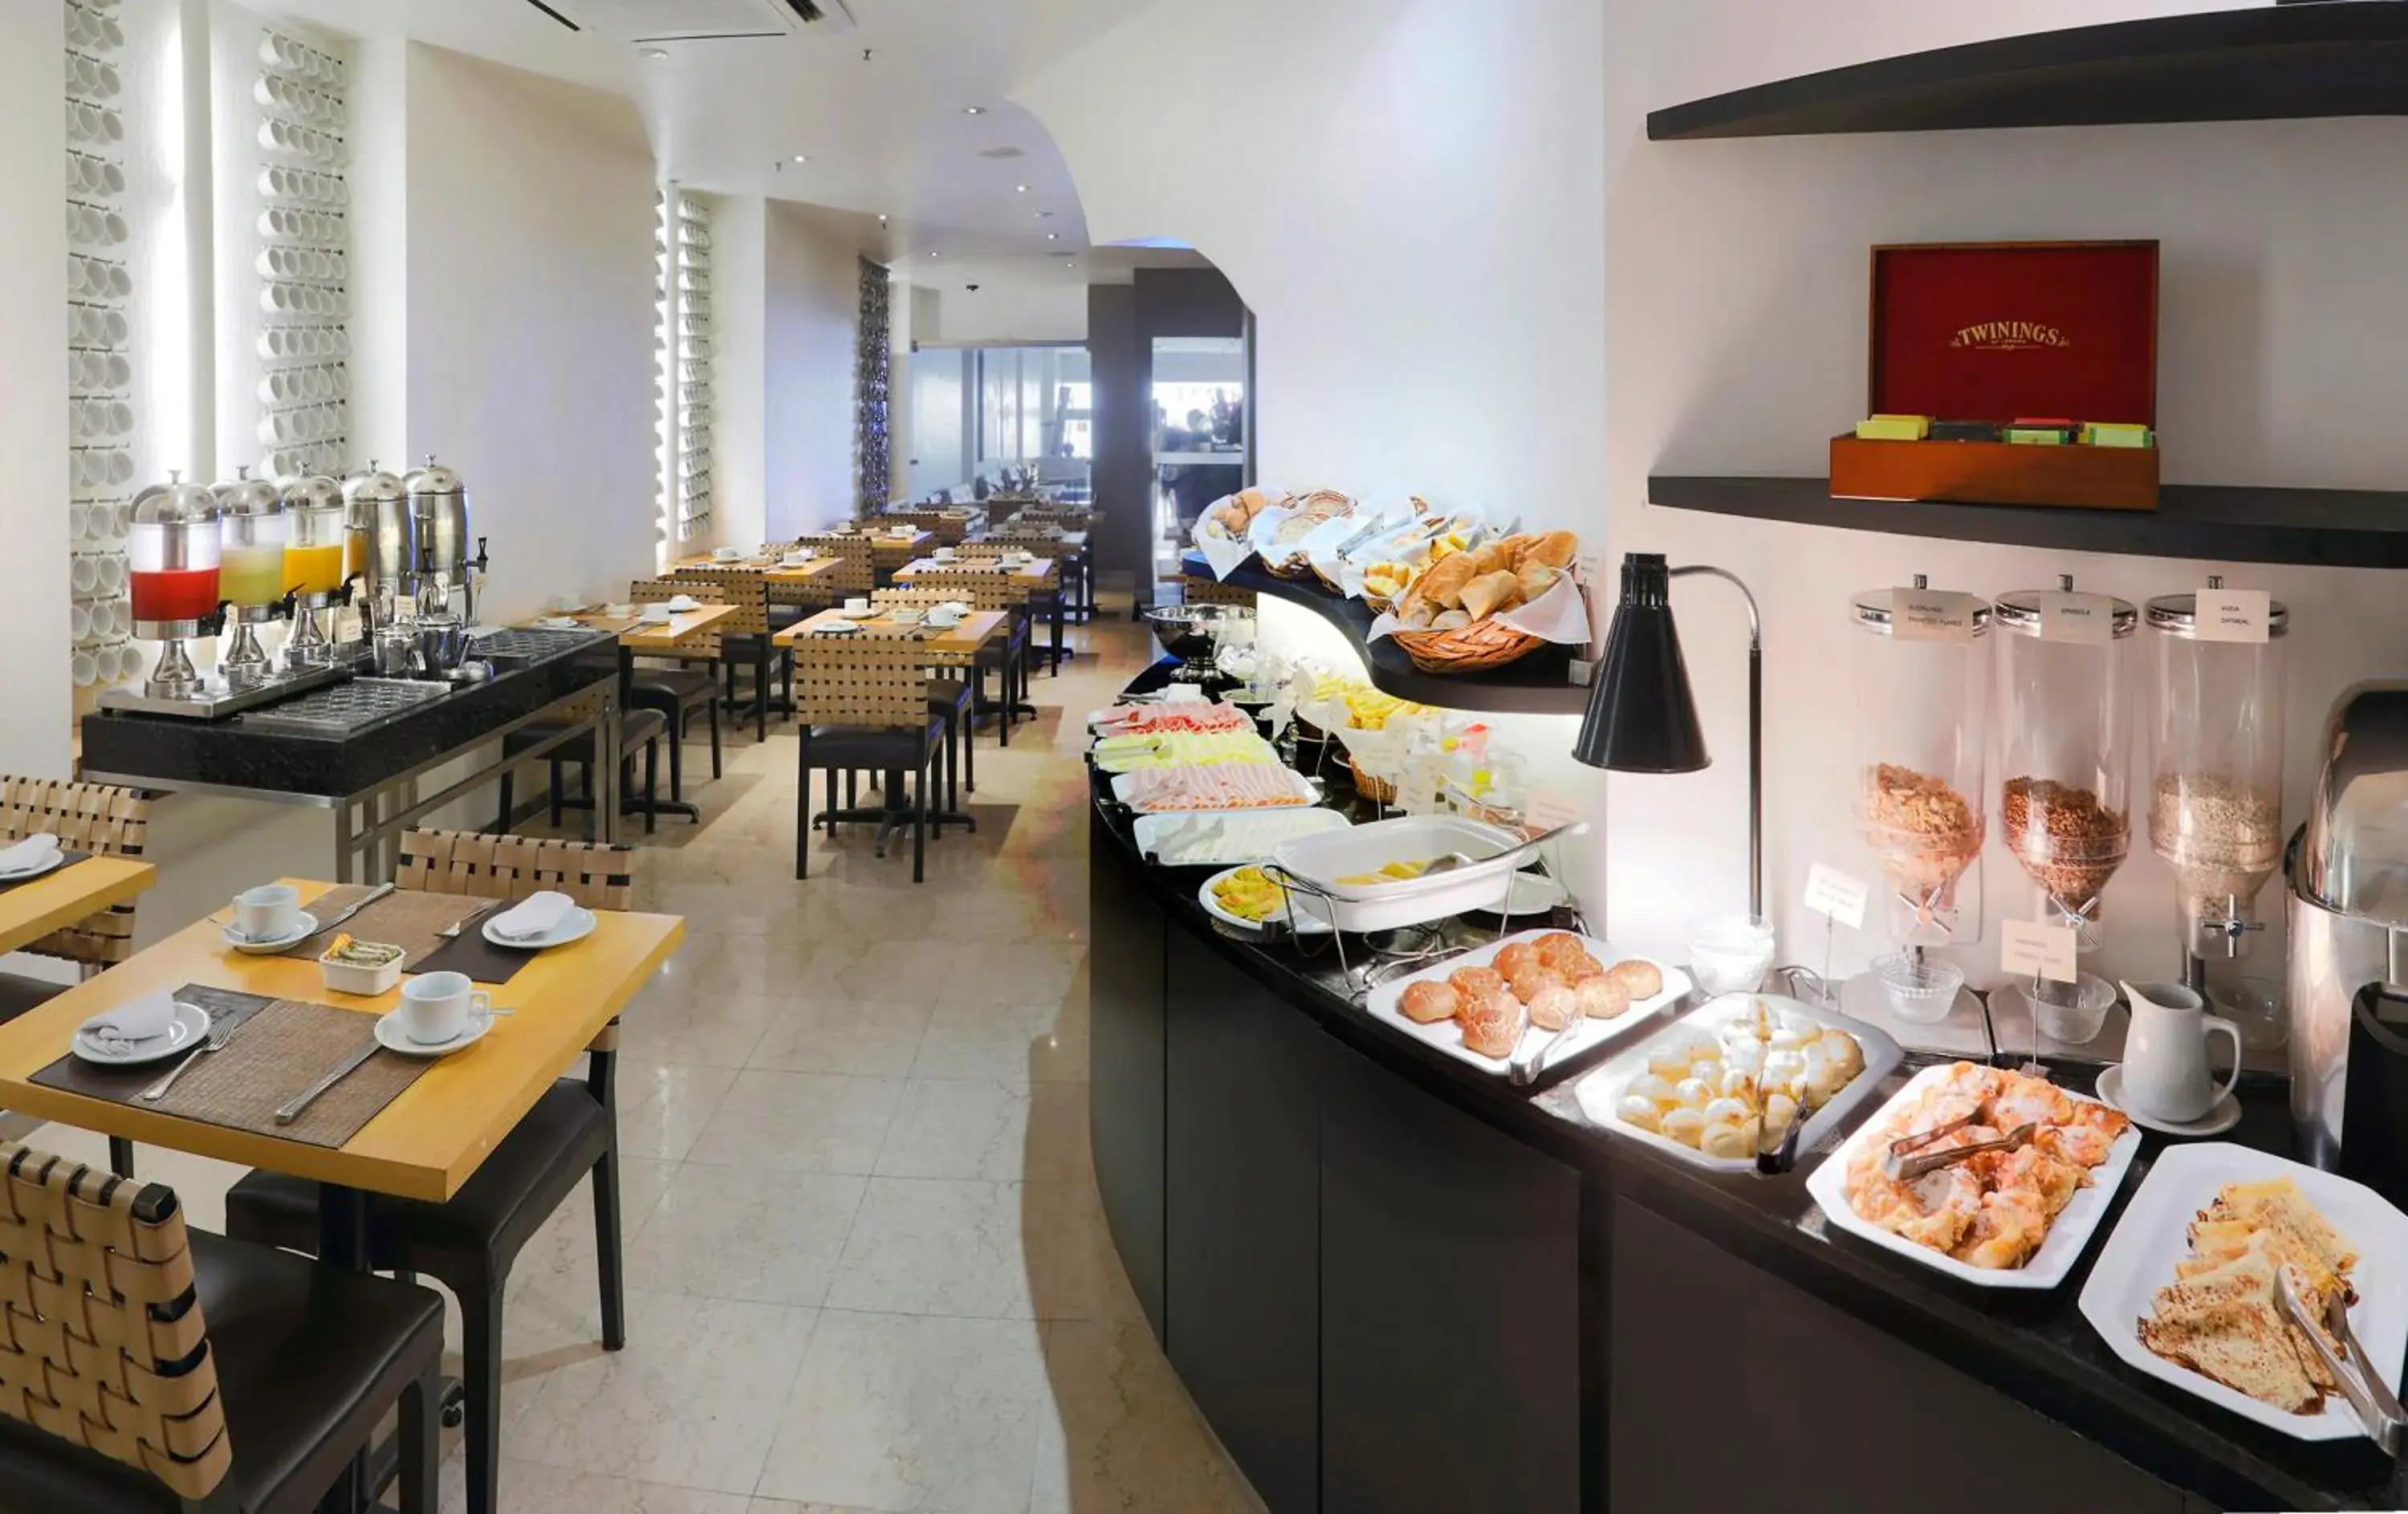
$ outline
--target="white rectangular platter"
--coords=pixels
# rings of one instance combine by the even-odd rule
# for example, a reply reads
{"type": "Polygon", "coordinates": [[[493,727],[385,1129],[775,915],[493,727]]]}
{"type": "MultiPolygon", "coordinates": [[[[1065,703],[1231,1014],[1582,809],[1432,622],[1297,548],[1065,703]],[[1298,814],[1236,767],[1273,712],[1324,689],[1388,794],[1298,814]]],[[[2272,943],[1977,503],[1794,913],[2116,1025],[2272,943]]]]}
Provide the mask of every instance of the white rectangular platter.
{"type": "Polygon", "coordinates": [[[1651,1058],[1696,1037],[1714,1038],[1726,1024],[1751,1003],[1761,1002],[1781,1016],[1801,1017],[1827,1029],[1842,1031],[1856,1040],[1865,1060],[1862,1069],[1835,1097],[1816,1110],[1798,1135],[1799,1151],[1811,1150],[1899,1065],[1904,1055],[1899,1043],[1880,1029],[1793,998],[1770,993],[1726,994],[1669,1023],[1579,1079],[1573,1089],[1585,1117],[1613,1136],[1641,1141],[1693,1165],[1722,1172],[1755,1172],[1754,1160],[1709,1157],[1697,1148],[1618,1119],[1616,1110],[1632,1079],[1646,1071],[1651,1058]]]}
{"type": "MultiPolygon", "coordinates": [[[[1916,1244],[1857,1217],[1845,1196],[1846,1171],[1851,1158],[1875,1136],[1891,1109],[1948,1077],[1952,1064],[1942,1063],[1918,1072],[1809,1176],[1807,1188],[1832,1226],[1971,1285],[1989,1289],[2045,1291],[2062,1284],[2099,1226],[2142,1145],[2140,1130],[2129,1127],[2111,1146],[2108,1161],[2091,1171],[2092,1186],[2080,1190],[2052,1222],[2043,1243],[2021,1269],[1983,1269],[1916,1244]]],[[[2098,1103],[2067,1089],[2070,1098],[2098,1103]]]]}
{"type": "MultiPolygon", "coordinates": [[[[1443,980],[1464,967],[1488,965],[1504,946],[1555,933],[1543,929],[1518,932],[1374,987],[1365,1007],[1375,1017],[1412,1037],[1494,1075],[1504,1076],[1510,1060],[1487,1057],[1464,1046],[1459,1027],[1452,1019],[1425,1025],[1410,1019],[1398,1007],[1406,988],[1418,982],[1443,980]]],[[[1632,1035],[1655,1019],[1660,1012],[1682,1002],[1693,990],[1693,981],[1684,970],[1658,962],[1664,987],[1656,996],[1634,1002],[1625,1014],[1612,1019],[1582,1019],[1548,1059],[1548,1067],[1557,1066],[1589,1048],[1632,1035]]],[[[1606,943],[1584,936],[1580,938],[1590,954],[1609,968],[1628,958],[1606,943]]],[[[1558,1032],[1527,1026],[1514,1055],[1527,1057],[1558,1032]]]]}
{"type": "Polygon", "coordinates": [[[1266,860],[1282,840],[1316,831],[1345,829],[1351,823],[1338,811],[1315,807],[1288,808],[1182,815],[1140,815],[1132,822],[1133,840],[1141,856],[1159,864],[1225,867],[1266,860]]]}
{"type": "Polygon", "coordinates": [[[2157,1159],[2110,1237],[2079,1296],[2081,1313],[2110,1348],[2128,1364],[2258,1424],[2306,1441],[2348,1439],[2363,1433],[2343,1395],[2329,1394],[2321,1413],[2295,1416],[2150,1352],[2138,1336],[2137,1322],[2150,1315],[2156,1290],[2175,1279],[2175,1266],[2188,1252],[2187,1226],[2226,1184],[2286,1176],[2360,1254],[2351,1279],[2360,1297],[2349,1313],[2351,1327],[2396,1392],[2408,1339],[2408,1217],[2361,1184],[2277,1157],[2220,1141],[2171,1146],[2157,1159]]]}
{"type": "Polygon", "coordinates": [[[1242,813],[1245,809],[1267,810],[1287,809],[1312,803],[1320,795],[1308,779],[1291,769],[1260,764],[1251,764],[1255,771],[1273,772],[1297,798],[1297,806],[1282,805],[1236,807],[1207,810],[1182,811],[1172,809],[1150,809],[1132,804],[1130,797],[1138,782],[1149,772],[1195,771],[1205,770],[1158,769],[1115,775],[1111,783],[1114,799],[1142,814],[1223,814],[1242,813]]]}

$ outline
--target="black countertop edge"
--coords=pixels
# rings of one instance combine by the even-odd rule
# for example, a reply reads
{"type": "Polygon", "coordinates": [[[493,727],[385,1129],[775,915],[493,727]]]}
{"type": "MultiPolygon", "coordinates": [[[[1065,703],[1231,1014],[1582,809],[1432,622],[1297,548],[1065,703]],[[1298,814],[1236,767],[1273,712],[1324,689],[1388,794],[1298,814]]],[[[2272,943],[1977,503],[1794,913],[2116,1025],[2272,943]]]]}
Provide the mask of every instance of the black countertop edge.
{"type": "Polygon", "coordinates": [[[498,674],[487,682],[456,689],[353,731],[320,734],[249,728],[242,714],[215,722],[105,710],[87,714],[82,721],[83,770],[168,789],[190,786],[332,801],[354,794],[478,742],[555,701],[607,683],[618,674],[616,638],[601,635],[498,674]]]}
{"type": "MultiPolygon", "coordinates": [[[[1313,957],[1239,939],[1201,909],[1195,891],[1212,868],[1164,868],[1138,858],[1126,813],[1094,770],[1094,828],[1134,862],[1157,904],[1240,970],[1308,1015],[1341,1043],[1452,1105],[1555,1160],[1588,1174],[1801,1290],[1983,1381],[2160,1478],[2230,1507],[2396,1508],[2391,1464],[2369,1441],[2301,1442],[2238,1419],[2122,1363],[2082,1319],[2077,1301],[2094,1261],[2166,1140],[2151,1133],[2074,1272],[2058,1288],[2040,1291],[1975,1290],[1827,1227],[1804,1180],[1918,1066],[1950,1059],[1920,1055],[1784,1177],[1726,1176],[1699,1170],[1585,1123],[1566,1080],[1538,1090],[1522,1090],[1382,1025],[1335,987],[1336,959],[1325,944],[1313,957]]],[[[2288,1154],[2288,1113],[2283,1101],[2261,1094],[2244,1101],[2244,1123],[2223,1139],[2288,1154]]],[[[2065,1085],[2086,1091],[2094,1069],[2065,1067],[2065,1085]]],[[[1129,685],[1135,691],[1161,682],[1160,666],[1129,685]]]]}

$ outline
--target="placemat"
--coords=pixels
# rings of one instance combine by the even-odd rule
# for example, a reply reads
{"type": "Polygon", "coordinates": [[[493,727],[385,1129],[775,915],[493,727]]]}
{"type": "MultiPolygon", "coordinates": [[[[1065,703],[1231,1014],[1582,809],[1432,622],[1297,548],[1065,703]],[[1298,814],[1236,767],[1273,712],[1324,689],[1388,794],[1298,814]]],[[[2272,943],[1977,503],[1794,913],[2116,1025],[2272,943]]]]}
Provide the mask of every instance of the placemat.
{"type": "MultiPolygon", "coordinates": [[[[337,1149],[421,1075],[432,1060],[405,1057],[381,1049],[314,1102],[294,1124],[279,1126],[273,1112],[331,1072],[374,1036],[375,1017],[300,1001],[275,999],[188,984],[174,996],[209,1011],[213,1030],[229,1015],[237,1028],[223,1051],[204,1057],[180,1078],[164,1100],[141,1107],[198,1121],[337,1149]]],[[[176,1065],[174,1060],[131,1068],[99,1066],[68,1054],[33,1075],[37,1084],[128,1105],[176,1065]]]]}
{"type": "Polygon", "coordinates": [[[485,938],[481,929],[487,915],[472,924],[455,939],[443,944],[410,970],[421,973],[448,971],[463,973],[478,983],[496,985],[507,983],[517,973],[541,954],[539,949],[498,946],[485,938]]]}
{"type": "Polygon", "coordinates": [[[58,866],[29,877],[0,882],[0,893],[29,884],[40,882],[55,876],[61,872],[79,861],[88,859],[92,854],[79,851],[62,849],[63,861],[58,866]]]}
{"type": "MultiPolygon", "coordinates": [[[[481,898],[398,888],[370,903],[343,924],[322,930],[280,955],[313,958],[322,954],[337,934],[348,933],[356,940],[400,946],[405,950],[404,972],[420,972],[422,963],[453,942],[437,933],[494,902],[481,898]]],[[[337,914],[370,889],[344,885],[329,894],[348,895],[333,901],[331,913],[337,914]]]]}
{"type": "MultiPolygon", "coordinates": [[[[377,885],[350,885],[338,884],[302,902],[301,909],[322,923],[327,921],[375,891],[377,885]]],[[[265,955],[288,957],[313,957],[323,950],[324,943],[349,928],[348,924],[337,926],[322,926],[321,930],[280,951],[265,955]]]]}

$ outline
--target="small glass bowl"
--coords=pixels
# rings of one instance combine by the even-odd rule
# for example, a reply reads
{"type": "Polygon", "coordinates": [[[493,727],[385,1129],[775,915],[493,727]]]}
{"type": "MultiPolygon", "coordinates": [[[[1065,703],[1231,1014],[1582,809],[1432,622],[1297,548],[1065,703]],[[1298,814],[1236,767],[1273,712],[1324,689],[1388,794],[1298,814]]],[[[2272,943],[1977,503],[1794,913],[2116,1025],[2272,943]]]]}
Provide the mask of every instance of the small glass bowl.
{"type": "Polygon", "coordinates": [[[2051,998],[2035,992],[2030,984],[2015,984],[2042,1036],[2053,1042],[2071,1045],[2087,1044],[2100,1034],[2117,995],[2114,985],[2099,974],[2080,973],[2074,985],[2049,984],[2042,990],[2051,998]],[[2071,1002],[2057,1001],[2070,997],[2071,1002]]]}
{"type": "Polygon", "coordinates": [[[1870,970],[1883,991],[1887,1008],[1900,1019],[1918,1024],[1938,1024],[1947,1019],[1966,978],[1963,971],[1943,960],[1917,957],[1909,953],[1896,953],[1880,958],[1870,970]]]}
{"type": "Polygon", "coordinates": [[[1770,921],[1743,912],[1698,916],[1688,923],[1684,931],[1691,973],[1700,989],[1708,996],[1756,991],[1771,967],[1775,954],[1775,934],[1770,921]]]}

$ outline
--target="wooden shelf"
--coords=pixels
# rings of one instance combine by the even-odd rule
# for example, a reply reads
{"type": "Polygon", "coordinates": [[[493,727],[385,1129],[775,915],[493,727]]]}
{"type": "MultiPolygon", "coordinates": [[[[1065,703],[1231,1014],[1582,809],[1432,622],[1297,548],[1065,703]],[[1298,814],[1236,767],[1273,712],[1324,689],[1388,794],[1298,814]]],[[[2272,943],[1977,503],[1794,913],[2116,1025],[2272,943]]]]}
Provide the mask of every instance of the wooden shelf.
{"type": "Polygon", "coordinates": [[[1650,478],[1649,499],[1659,507],[1891,534],[2072,551],[2233,562],[2408,569],[2408,493],[2166,484],[2157,512],[1835,498],[1824,478],[1658,476],[1650,478]]]}
{"type": "MultiPolygon", "coordinates": [[[[1364,659],[1372,685],[1397,697],[1455,710],[1500,713],[1581,714],[1589,690],[1569,681],[1570,649],[1543,648],[1500,670],[1459,676],[1434,676],[1419,670],[1391,639],[1366,640],[1373,615],[1361,601],[1334,595],[1311,579],[1288,580],[1261,570],[1258,559],[1250,559],[1220,583],[1267,595],[1306,607],[1343,631],[1364,659]]],[[[1188,577],[1210,579],[1210,570],[1199,555],[1184,556],[1182,566],[1188,577]]]]}
{"type": "Polygon", "coordinates": [[[2021,36],[1921,52],[1776,81],[1656,110],[1648,117],[1648,136],[1655,140],[2408,114],[2408,5],[2396,0],[2318,0],[2309,3],[2131,21],[2021,36]]]}

